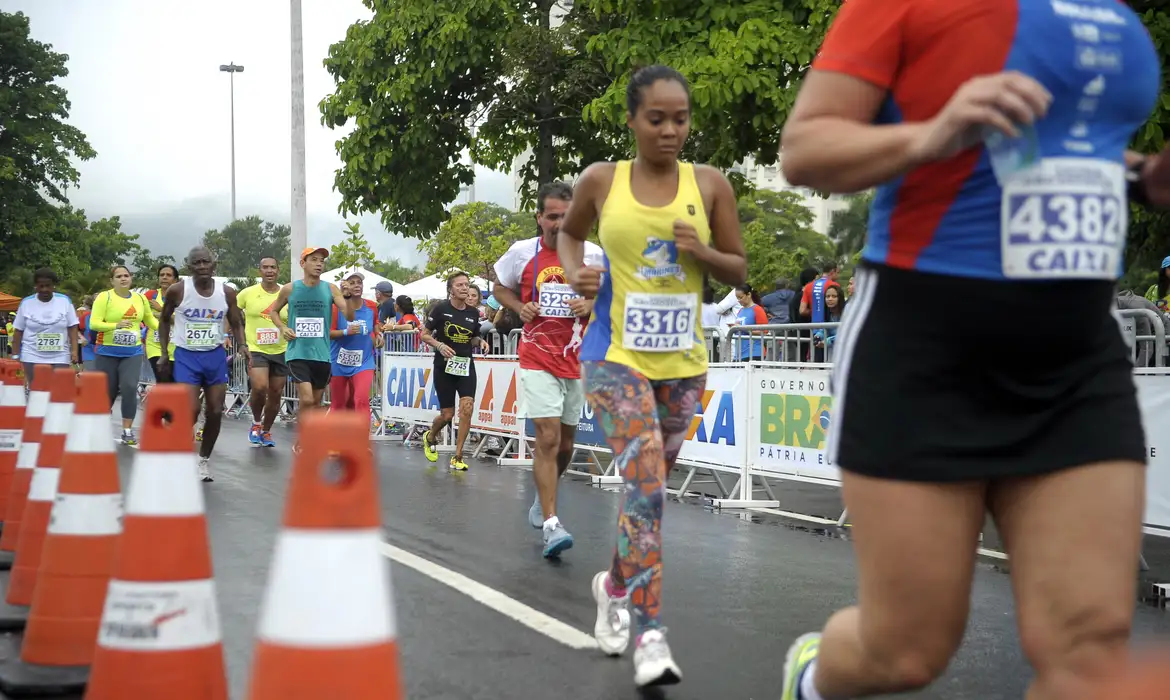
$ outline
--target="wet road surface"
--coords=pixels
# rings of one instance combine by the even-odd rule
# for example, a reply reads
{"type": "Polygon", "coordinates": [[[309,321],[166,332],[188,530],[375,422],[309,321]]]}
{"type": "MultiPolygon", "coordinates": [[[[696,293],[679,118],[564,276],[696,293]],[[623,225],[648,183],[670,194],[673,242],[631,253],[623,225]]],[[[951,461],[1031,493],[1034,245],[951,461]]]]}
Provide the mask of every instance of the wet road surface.
{"type": "MultiPolygon", "coordinates": [[[[632,684],[631,650],[619,661],[556,640],[407,565],[391,564],[402,666],[409,697],[414,700],[572,697],[587,700],[663,697],[675,700],[759,700],[778,697],[785,650],[796,635],[819,628],[833,611],[854,601],[855,572],[849,541],[773,518],[712,512],[691,500],[668,503],[665,519],[663,617],[684,682],[659,694],[639,695],[632,684]]],[[[426,462],[420,450],[378,442],[379,486],[386,540],[394,546],[458,574],[575,629],[576,638],[591,635],[595,609],[589,590],[590,578],[611,559],[619,493],[567,477],[561,486],[560,515],[576,541],[559,563],[541,559],[539,531],[530,527],[525,516],[535,494],[530,471],[472,459],[469,473],[454,473],[426,462]]],[[[291,463],[291,429],[275,428],[276,449],[252,449],[247,443],[247,422],[227,419],[212,462],[215,482],[204,486],[232,697],[243,699],[258,612],[283,504],[283,492],[291,463]]],[[[1017,646],[1009,579],[988,559],[977,571],[966,641],[946,676],[930,690],[910,697],[954,700],[1022,697],[1029,676],[1017,646]]],[[[1170,636],[1170,611],[1140,605],[1136,618],[1137,637],[1170,636]]],[[[807,494],[803,513],[840,509],[835,491],[793,488],[785,498],[807,494]]],[[[119,446],[124,489],[136,451],[119,446]]],[[[1170,571],[1170,557],[1158,542],[1152,566],[1170,571]]]]}

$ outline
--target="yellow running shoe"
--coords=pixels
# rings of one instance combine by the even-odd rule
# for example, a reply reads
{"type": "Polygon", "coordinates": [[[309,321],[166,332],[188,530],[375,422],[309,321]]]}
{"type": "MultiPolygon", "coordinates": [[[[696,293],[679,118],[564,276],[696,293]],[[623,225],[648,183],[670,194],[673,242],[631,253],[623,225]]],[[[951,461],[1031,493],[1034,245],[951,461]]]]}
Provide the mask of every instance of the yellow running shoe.
{"type": "Polygon", "coordinates": [[[450,463],[450,468],[459,471],[467,471],[469,468],[467,464],[461,460],[453,458],[450,463]]]}
{"type": "Polygon", "coordinates": [[[428,430],[423,434],[422,441],[424,455],[429,462],[437,462],[438,456],[437,446],[430,442],[430,431],[428,430]]]}
{"type": "Polygon", "coordinates": [[[817,656],[821,639],[821,633],[810,633],[799,637],[789,649],[785,664],[783,686],[781,700],[801,700],[800,687],[804,672],[817,656]]]}

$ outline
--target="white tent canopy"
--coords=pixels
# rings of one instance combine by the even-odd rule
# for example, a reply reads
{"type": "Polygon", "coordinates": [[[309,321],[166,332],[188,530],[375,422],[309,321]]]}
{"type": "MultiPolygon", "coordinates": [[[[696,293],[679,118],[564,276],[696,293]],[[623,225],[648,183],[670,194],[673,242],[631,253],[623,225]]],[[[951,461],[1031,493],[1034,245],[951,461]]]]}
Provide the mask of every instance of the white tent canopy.
{"type": "Polygon", "coordinates": [[[375,286],[381,282],[390,282],[394,287],[396,297],[399,293],[399,283],[381,276],[362,267],[342,267],[322,273],[321,279],[336,284],[355,272],[359,273],[364,276],[363,298],[374,301],[375,295],[375,286]]]}
{"type": "MultiPolygon", "coordinates": [[[[411,298],[416,304],[420,301],[425,300],[446,299],[448,295],[446,284],[448,273],[438,273],[403,286],[400,290],[396,286],[396,294],[403,294],[411,298]]],[[[486,290],[489,285],[488,281],[480,277],[470,276],[471,282],[482,290],[486,290]]]]}

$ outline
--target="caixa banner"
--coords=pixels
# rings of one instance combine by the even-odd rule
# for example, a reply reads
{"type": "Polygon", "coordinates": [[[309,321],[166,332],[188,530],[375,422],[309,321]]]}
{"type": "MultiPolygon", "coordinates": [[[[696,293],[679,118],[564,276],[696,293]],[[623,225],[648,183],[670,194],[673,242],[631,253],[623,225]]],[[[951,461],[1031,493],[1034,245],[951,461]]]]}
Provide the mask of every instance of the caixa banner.
{"type": "MultiPolygon", "coordinates": [[[[746,373],[742,367],[711,367],[708,373],[707,385],[690,425],[679,457],[680,461],[705,464],[728,471],[739,471],[744,463],[746,445],[742,436],[746,436],[746,418],[747,396],[746,373]]],[[[582,409],[575,440],[577,445],[608,449],[602,426],[587,400],[582,409]]],[[[525,420],[525,434],[535,438],[534,423],[530,420],[525,420]]]]}

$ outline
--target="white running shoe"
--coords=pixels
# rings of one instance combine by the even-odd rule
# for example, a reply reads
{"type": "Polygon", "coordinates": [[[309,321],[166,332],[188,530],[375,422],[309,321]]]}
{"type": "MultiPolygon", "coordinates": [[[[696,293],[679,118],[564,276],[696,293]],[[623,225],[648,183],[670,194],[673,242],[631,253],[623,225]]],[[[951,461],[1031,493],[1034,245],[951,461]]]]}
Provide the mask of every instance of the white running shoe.
{"type": "Polygon", "coordinates": [[[652,629],[641,635],[634,653],[635,683],[638,687],[678,684],[682,678],[681,671],[673,659],[663,629],[652,629]]]}
{"type": "Polygon", "coordinates": [[[630,617],[627,609],[628,595],[620,598],[609,596],[606,590],[605,582],[609,574],[608,570],[597,573],[592,582],[592,592],[597,605],[597,617],[594,630],[594,635],[600,649],[608,656],[620,656],[626,649],[630,640],[630,617]]]}
{"type": "Polygon", "coordinates": [[[200,457],[198,461],[198,475],[202,482],[213,482],[209,465],[209,458],[200,457]]]}

